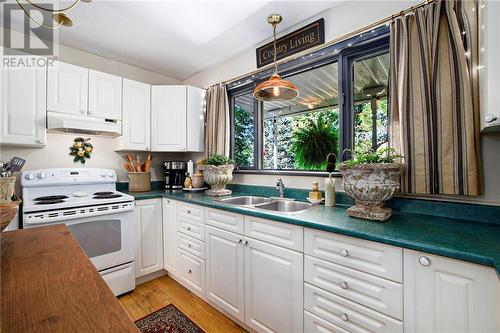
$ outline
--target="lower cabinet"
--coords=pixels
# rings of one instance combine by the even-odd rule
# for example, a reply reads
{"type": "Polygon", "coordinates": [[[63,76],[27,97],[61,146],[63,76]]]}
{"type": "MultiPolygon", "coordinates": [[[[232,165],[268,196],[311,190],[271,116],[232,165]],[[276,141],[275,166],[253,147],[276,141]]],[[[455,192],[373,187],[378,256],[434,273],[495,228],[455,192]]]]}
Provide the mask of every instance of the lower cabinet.
{"type": "Polygon", "coordinates": [[[136,201],[135,213],[136,239],[135,264],[135,270],[136,278],[161,270],[164,266],[163,259],[163,245],[162,222],[162,199],[152,199],[136,201]]]}
{"type": "Polygon", "coordinates": [[[177,249],[178,261],[178,266],[179,270],[178,275],[184,285],[190,290],[199,296],[203,297],[205,293],[205,261],[181,249],[177,249]]]}
{"type": "Polygon", "coordinates": [[[500,332],[500,284],[495,270],[479,265],[405,249],[404,253],[405,319],[405,332],[471,332],[500,332]]]}
{"type": "Polygon", "coordinates": [[[163,205],[163,251],[164,269],[170,274],[175,276],[177,273],[177,202],[169,199],[164,198],[162,203],[163,205]]]}

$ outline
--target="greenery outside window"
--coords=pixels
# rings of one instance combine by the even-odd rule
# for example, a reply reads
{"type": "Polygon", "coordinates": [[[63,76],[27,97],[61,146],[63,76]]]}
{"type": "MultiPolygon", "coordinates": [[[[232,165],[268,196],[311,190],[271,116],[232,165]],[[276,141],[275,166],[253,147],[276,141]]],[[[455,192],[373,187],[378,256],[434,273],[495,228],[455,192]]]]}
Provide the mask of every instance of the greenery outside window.
{"type": "Polygon", "coordinates": [[[324,172],[326,165],[326,156],[330,153],[336,153],[339,162],[349,158],[342,153],[346,148],[355,151],[363,151],[387,144],[387,111],[389,63],[389,41],[386,35],[355,45],[346,42],[343,48],[335,49],[332,53],[327,52],[317,61],[311,62],[305,57],[289,68],[282,71],[282,76],[296,84],[300,93],[295,100],[283,102],[263,102],[255,100],[252,95],[253,88],[258,84],[259,80],[251,80],[234,88],[229,87],[230,101],[232,113],[232,156],[235,160],[239,170],[247,169],[263,172],[291,172],[295,173],[324,172]]]}

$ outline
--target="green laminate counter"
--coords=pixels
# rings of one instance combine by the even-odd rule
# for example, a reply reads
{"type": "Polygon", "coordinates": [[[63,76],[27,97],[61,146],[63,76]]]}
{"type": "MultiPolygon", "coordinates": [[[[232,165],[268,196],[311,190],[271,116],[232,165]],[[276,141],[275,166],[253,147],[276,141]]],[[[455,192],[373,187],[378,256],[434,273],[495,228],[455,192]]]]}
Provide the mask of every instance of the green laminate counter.
{"type": "MultiPolygon", "coordinates": [[[[127,192],[138,200],[158,198],[166,198],[223,210],[302,226],[355,237],[457,259],[488,266],[496,268],[498,274],[500,274],[500,224],[481,223],[433,216],[393,212],[393,216],[386,223],[373,222],[350,217],[345,213],[348,206],[340,205],[333,207],[317,206],[305,212],[293,215],[280,214],[220,203],[216,198],[207,196],[201,193],[192,193],[173,191],[158,190],[150,192],[140,193],[127,192]]],[[[232,196],[248,195],[248,193],[233,192],[232,196]]]]}

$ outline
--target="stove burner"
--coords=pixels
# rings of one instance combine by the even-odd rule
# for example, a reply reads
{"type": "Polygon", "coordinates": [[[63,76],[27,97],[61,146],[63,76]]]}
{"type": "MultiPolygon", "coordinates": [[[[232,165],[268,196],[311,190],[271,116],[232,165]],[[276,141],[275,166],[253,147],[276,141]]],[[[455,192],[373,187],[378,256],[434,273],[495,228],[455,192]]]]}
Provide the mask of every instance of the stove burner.
{"type": "Polygon", "coordinates": [[[97,192],[92,195],[97,196],[109,195],[114,194],[114,192],[108,191],[104,191],[102,192],[97,192]]]}
{"type": "Polygon", "coordinates": [[[113,194],[106,194],[94,195],[93,199],[104,199],[117,198],[123,196],[119,194],[115,194],[111,193],[113,194]]]}
{"type": "Polygon", "coordinates": [[[45,200],[35,202],[35,205],[44,205],[60,203],[64,203],[65,201],[61,199],[55,199],[51,200],[43,199],[45,200]]]}
{"type": "Polygon", "coordinates": [[[61,200],[58,202],[64,202],[63,199],[68,199],[68,196],[62,195],[54,195],[50,196],[44,196],[35,198],[34,201],[49,201],[50,204],[50,201],[61,200]]]}

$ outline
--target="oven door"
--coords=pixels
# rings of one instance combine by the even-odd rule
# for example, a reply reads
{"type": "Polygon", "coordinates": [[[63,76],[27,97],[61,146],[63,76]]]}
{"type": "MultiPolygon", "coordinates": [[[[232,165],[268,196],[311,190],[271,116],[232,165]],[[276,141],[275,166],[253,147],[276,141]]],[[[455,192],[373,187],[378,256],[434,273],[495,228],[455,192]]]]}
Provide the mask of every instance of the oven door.
{"type": "Polygon", "coordinates": [[[81,218],[65,221],[68,228],[78,241],[80,245],[99,271],[130,262],[134,261],[134,251],[135,247],[134,240],[133,211],[120,212],[112,214],[81,218]]]}

